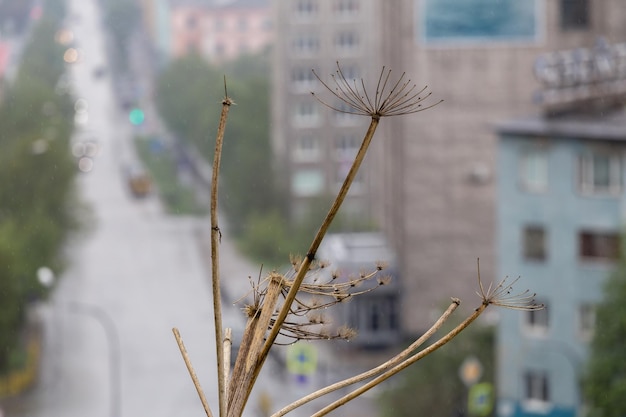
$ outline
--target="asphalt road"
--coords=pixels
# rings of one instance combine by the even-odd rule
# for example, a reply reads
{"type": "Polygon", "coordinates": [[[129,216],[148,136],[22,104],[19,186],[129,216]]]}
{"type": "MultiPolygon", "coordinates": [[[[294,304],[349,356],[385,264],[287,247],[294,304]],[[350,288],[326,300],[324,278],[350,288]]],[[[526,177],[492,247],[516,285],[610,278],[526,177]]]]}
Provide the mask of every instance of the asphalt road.
{"type": "MultiPolygon", "coordinates": [[[[210,263],[206,244],[209,228],[208,219],[166,215],[156,195],[140,200],[133,198],[125,182],[123,167],[136,159],[131,142],[134,133],[125,113],[114,98],[109,73],[97,77],[97,68],[107,67],[104,39],[95,0],[70,0],[70,22],[81,59],[69,68],[75,96],[85,100],[87,117],[83,115],[77,128],[76,139],[95,139],[100,147],[91,171],[78,176],[79,191],[88,209],[86,230],[72,242],[68,250],[69,268],[57,279],[51,299],[38,310],[45,325],[43,360],[39,383],[34,390],[6,406],[5,417],[114,417],[139,416],[162,417],[201,416],[205,415],[170,329],[179,328],[213,412],[217,413],[216,371],[211,292],[209,280],[210,263]]],[[[327,350],[319,350],[320,373],[307,385],[300,385],[285,375],[279,362],[268,361],[249,402],[247,417],[259,416],[260,396],[267,397],[273,410],[298,398],[321,384],[333,382],[336,370],[345,368],[348,363],[334,364],[327,350]]],[[[242,259],[226,234],[222,240],[220,264],[224,283],[222,292],[226,299],[224,313],[226,325],[235,326],[244,322],[241,312],[230,304],[249,290],[248,276],[256,277],[260,268],[242,259]]],[[[367,415],[371,404],[364,400],[342,410],[339,415],[367,415]]],[[[319,408],[320,403],[297,410],[292,416],[307,416],[319,408]]]]}

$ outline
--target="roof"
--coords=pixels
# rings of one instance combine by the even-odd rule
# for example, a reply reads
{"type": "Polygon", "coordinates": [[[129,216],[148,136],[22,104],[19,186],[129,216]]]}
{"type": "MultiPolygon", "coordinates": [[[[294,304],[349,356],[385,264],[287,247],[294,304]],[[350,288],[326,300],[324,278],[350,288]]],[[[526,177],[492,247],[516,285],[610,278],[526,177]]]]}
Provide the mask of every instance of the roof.
{"type": "Polygon", "coordinates": [[[232,9],[269,8],[270,6],[269,0],[168,0],[171,7],[180,6],[185,6],[202,7],[214,9],[232,9]]]}
{"type": "Polygon", "coordinates": [[[320,258],[328,259],[331,263],[342,263],[365,264],[373,265],[377,261],[388,262],[390,263],[395,261],[395,255],[382,234],[373,232],[369,233],[344,233],[330,234],[325,237],[319,249],[320,258]]]}
{"type": "Polygon", "coordinates": [[[574,138],[619,141],[626,141],[626,107],[617,110],[595,113],[561,115],[557,117],[548,117],[540,115],[530,116],[507,121],[497,124],[496,129],[499,135],[519,135],[564,138],[574,138]]]}
{"type": "Polygon", "coordinates": [[[0,40],[0,78],[4,77],[5,72],[7,67],[9,63],[10,51],[10,46],[8,43],[2,42],[0,40]]]}

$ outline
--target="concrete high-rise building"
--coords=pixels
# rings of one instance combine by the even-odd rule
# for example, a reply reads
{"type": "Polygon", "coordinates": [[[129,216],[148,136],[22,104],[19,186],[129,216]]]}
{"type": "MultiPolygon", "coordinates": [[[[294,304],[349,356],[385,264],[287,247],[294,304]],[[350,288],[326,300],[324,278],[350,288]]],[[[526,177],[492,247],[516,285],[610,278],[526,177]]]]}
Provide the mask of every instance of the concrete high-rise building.
{"type": "MultiPolygon", "coordinates": [[[[435,99],[444,99],[443,103],[423,113],[383,120],[372,156],[376,167],[374,199],[377,217],[397,253],[403,290],[402,321],[407,331],[417,333],[425,329],[430,319],[428,311],[439,308],[451,296],[460,297],[466,309],[473,308],[479,299],[474,293],[477,287],[476,260],[480,258],[481,274],[484,281],[498,280],[495,267],[499,255],[495,248],[496,222],[495,179],[498,174],[495,163],[497,137],[493,129],[496,122],[536,111],[533,96],[540,86],[534,75],[537,56],[544,52],[593,46],[601,35],[613,43],[626,40],[626,10],[620,0],[492,1],[412,0],[380,2],[376,15],[380,21],[380,61],[399,74],[405,70],[419,85],[428,84],[435,99]]],[[[504,251],[517,248],[499,248],[504,251]]]]}
{"type": "MultiPolygon", "coordinates": [[[[338,70],[335,63],[339,62],[346,77],[350,79],[368,78],[379,69],[378,52],[379,46],[377,6],[379,2],[372,0],[295,0],[273,2],[276,37],[272,75],[272,140],[280,177],[288,190],[292,218],[297,219],[305,215],[313,200],[336,195],[355,155],[368,124],[366,119],[333,111],[318,103],[311,95],[312,90],[318,92],[333,105],[341,104],[332,100],[330,93],[324,95],[323,88],[313,74],[312,69],[325,81],[330,81],[329,75],[338,70]]],[[[367,198],[370,173],[365,168],[357,178],[341,212],[360,217],[369,217],[371,213],[367,198]]]]}

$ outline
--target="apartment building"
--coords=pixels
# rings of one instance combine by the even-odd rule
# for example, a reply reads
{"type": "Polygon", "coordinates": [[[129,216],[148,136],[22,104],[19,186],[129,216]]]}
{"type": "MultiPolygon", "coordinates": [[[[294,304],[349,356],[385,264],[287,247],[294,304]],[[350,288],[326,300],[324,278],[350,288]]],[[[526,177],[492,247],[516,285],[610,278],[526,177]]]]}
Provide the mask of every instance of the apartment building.
{"type": "MultiPolygon", "coordinates": [[[[372,0],[295,0],[273,2],[273,13],[276,33],[272,77],[272,140],[280,177],[289,193],[291,215],[294,220],[305,217],[312,201],[335,196],[355,156],[368,124],[368,119],[334,111],[322,105],[311,96],[312,91],[319,93],[333,105],[342,106],[329,94],[324,94],[323,88],[313,74],[312,69],[325,81],[330,81],[330,74],[336,73],[338,61],[346,77],[350,79],[367,78],[379,70],[378,55],[378,29],[377,2],[372,0]]],[[[341,213],[362,218],[369,217],[371,213],[367,197],[370,174],[367,167],[358,175],[341,213]]]]}
{"type": "Polygon", "coordinates": [[[199,53],[212,63],[219,63],[237,58],[243,54],[261,52],[273,42],[273,25],[271,20],[269,0],[140,0],[144,21],[144,26],[154,45],[158,59],[162,62],[191,53],[199,53]]]}
{"type": "MultiPolygon", "coordinates": [[[[444,99],[443,103],[423,113],[382,120],[379,134],[372,155],[377,173],[374,179],[376,217],[397,253],[403,288],[402,316],[407,332],[419,333],[425,329],[431,318],[430,312],[437,309],[452,296],[461,298],[467,312],[480,301],[476,295],[476,259],[480,258],[482,279],[487,281],[500,279],[503,270],[497,267],[503,251],[517,249],[496,247],[496,204],[510,204],[507,200],[496,199],[496,179],[500,174],[496,165],[497,136],[494,132],[495,123],[516,116],[538,112],[533,98],[540,85],[534,70],[538,56],[546,52],[591,47],[600,35],[612,43],[626,40],[626,10],[619,0],[565,0],[499,1],[401,0],[379,3],[381,61],[398,74],[405,70],[419,86],[428,85],[435,100],[444,99]]],[[[517,274],[524,272],[506,268],[506,273],[517,274]]]]}
{"type": "Polygon", "coordinates": [[[626,43],[612,44],[600,42],[592,48],[563,51],[541,56],[539,69],[544,85],[541,114],[508,120],[499,125],[497,206],[498,210],[498,269],[501,274],[522,274],[523,284],[537,292],[538,301],[546,305],[544,310],[521,313],[507,312],[502,315],[498,329],[498,348],[499,416],[575,416],[584,413],[580,384],[588,355],[588,345],[594,331],[594,308],[602,299],[602,286],[619,254],[619,243],[624,224],[624,156],[626,152],[626,43]]]}

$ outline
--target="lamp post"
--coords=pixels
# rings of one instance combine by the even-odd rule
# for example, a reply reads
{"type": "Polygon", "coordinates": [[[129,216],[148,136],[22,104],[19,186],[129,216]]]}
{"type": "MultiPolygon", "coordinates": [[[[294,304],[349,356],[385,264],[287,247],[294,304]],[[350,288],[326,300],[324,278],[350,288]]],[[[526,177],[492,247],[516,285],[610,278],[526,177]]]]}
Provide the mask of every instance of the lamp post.
{"type": "MultiPolygon", "coordinates": [[[[121,352],[119,335],[114,321],[106,311],[100,307],[82,302],[70,301],[68,305],[70,311],[79,314],[93,318],[97,321],[104,331],[108,346],[109,360],[109,377],[110,397],[109,404],[111,417],[121,417],[121,352]]],[[[56,280],[53,271],[49,268],[44,266],[38,269],[37,276],[40,284],[47,288],[51,288],[56,280]]]]}
{"type": "Polygon", "coordinates": [[[108,345],[109,355],[109,375],[110,397],[110,417],[121,417],[121,363],[120,344],[119,337],[115,323],[112,319],[102,308],[80,302],[69,302],[70,311],[92,317],[100,324],[105,333],[108,345]]]}

